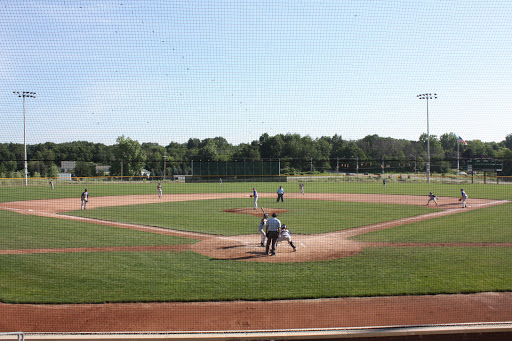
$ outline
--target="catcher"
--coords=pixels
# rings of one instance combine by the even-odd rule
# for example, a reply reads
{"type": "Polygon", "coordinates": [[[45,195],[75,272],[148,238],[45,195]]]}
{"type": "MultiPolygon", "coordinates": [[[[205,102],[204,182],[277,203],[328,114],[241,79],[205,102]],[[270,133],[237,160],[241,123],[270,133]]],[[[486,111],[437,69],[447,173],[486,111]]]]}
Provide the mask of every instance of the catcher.
{"type": "MultiPolygon", "coordinates": [[[[288,241],[289,245],[292,247],[294,252],[297,250],[296,247],[291,238],[291,234],[289,230],[287,228],[286,224],[283,224],[281,227],[280,235],[277,240],[277,244],[278,243],[282,241],[288,241]]],[[[276,243],[276,247],[277,249],[277,245],[276,243]]]]}

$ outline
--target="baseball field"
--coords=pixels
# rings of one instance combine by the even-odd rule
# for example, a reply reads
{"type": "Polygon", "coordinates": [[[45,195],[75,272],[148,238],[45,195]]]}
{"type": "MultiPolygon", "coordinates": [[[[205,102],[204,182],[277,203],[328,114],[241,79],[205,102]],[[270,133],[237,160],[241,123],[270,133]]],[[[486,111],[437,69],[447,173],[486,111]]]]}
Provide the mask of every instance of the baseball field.
{"type": "Polygon", "coordinates": [[[512,317],[512,192],[508,185],[465,184],[469,207],[464,209],[459,201],[460,185],[416,183],[346,183],[306,182],[304,196],[296,183],[284,183],[284,202],[276,202],[276,183],[224,183],[192,184],[163,182],[163,198],[157,197],[156,182],[97,183],[58,185],[53,191],[46,187],[5,187],[0,190],[0,312],[0,331],[55,332],[195,330],[254,330],[271,328],[269,310],[287,317],[287,328],[313,328],[510,321],[512,317]],[[276,257],[266,255],[257,230],[262,215],[261,206],[269,214],[276,212],[282,223],[287,224],[297,249],[297,253],[285,242],[278,245],[276,257]],[[80,210],[80,195],[86,186],[90,194],[87,210],[80,210]],[[249,197],[254,186],[259,192],[258,209],[254,209],[253,199],[249,197]],[[426,206],[429,192],[435,192],[439,204],[426,206]]]}

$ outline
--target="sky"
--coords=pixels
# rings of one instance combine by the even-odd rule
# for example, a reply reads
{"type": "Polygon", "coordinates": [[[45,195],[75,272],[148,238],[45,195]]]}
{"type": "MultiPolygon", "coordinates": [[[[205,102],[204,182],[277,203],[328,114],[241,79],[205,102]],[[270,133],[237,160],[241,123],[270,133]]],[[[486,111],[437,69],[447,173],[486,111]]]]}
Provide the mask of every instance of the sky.
{"type": "Polygon", "coordinates": [[[84,141],[113,145],[122,134],[141,143],[152,142],[165,146],[172,142],[184,143],[190,138],[224,137],[231,144],[249,143],[266,133],[270,135],[294,133],[315,138],[338,135],[347,140],[356,140],[372,134],[415,141],[425,132],[439,136],[452,131],[466,140],[503,141],[512,131],[512,42],[512,1],[477,1],[307,0],[287,1],[201,0],[90,1],[70,0],[3,0],[0,5],[0,142],[24,143],[24,114],[27,144],[84,141]],[[14,91],[36,92],[36,98],[25,98],[25,107],[14,91]],[[426,93],[438,94],[435,100],[421,100],[417,95],[426,93]]]}

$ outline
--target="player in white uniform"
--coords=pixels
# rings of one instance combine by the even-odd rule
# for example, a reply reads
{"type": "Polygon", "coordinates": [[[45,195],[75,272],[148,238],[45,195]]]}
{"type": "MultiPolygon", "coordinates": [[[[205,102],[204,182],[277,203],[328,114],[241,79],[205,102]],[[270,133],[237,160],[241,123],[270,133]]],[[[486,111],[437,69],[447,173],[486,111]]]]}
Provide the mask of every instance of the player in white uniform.
{"type": "Polygon", "coordinates": [[[258,194],[256,189],[254,187],[253,190],[253,194],[251,196],[253,197],[254,201],[254,209],[255,211],[258,207],[257,202],[258,198],[258,194]]]}
{"type": "Polygon", "coordinates": [[[468,205],[467,206],[466,200],[467,202],[468,197],[464,190],[462,188],[461,190],[461,199],[460,197],[459,201],[462,201],[462,206],[463,208],[467,207],[471,207],[468,205]]]}
{"type": "Polygon", "coordinates": [[[291,234],[286,225],[284,223],[281,227],[281,230],[280,235],[277,241],[278,243],[282,241],[288,241],[288,242],[293,249],[293,251],[296,251],[296,247],[293,242],[291,238],[291,234]]]}
{"type": "Polygon", "coordinates": [[[157,190],[158,188],[158,195],[160,199],[162,196],[162,188],[161,183],[158,183],[157,190]]]}
{"type": "Polygon", "coordinates": [[[304,194],[304,184],[301,182],[299,185],[300,191],[303,196],[304,194]]]}
{"type": "Polygon", "coordinates": [[[89,194],[87,189],[85,189],[81,196],[81,210],[85,210],[86,209],[86,205],[88,201],[89,194]]]}
{"type": "Polygon", "coordinates": [[[434,195],[431,191],[429,194],[429,199],[426,205],[427,207],[431,201],[434,201],[436,205],[437,206],[438,206],[437,197],[438,196],[434,195]]]}
{"type": "Polygon", "coordinates": [[[266,234],[265,231],[265,223],[267,222],[268,218],[268,214],[265,213],[259,224],[258,230],[261,236],[261,247],[265,247],[266,234]]]}

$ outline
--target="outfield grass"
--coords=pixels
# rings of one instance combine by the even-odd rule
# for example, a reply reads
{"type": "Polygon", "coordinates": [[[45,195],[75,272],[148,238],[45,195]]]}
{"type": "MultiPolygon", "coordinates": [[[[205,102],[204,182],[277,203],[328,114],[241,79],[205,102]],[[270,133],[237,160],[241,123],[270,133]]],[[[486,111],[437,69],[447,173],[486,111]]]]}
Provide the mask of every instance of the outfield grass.
{"type": "MultiPolygon", "coordinates": [[[[305,193],[349,193],[372,194],[417,195],[427,196],[430,191],[439,196],[460,197],[460,187],[464,188],[470,198],[512,200],[512,185],[480,184],[468,184],[460,185],[456,184],[389,182],[384,189],[381,183],[350,182],[305,182],[305,193]]],[[[79,198],[84,189],[87,188],[91,196],[107,196],[149,194],[157,195],[157,181],[141,183],[110,183],[106,182],[85,184],[79,183],[68,185],[56,186],[52,192],[48,186],[20,187],[2,187],[0,193],[0,202],[74,197],[79,198]]],[[[202,183],[192,184],[173,182],[164,182],[163,187],[163,194],[184,193],[251,193],[253,186],[261,193],[275,193],[281,184],[287,193],[299,193],[298,183],[280,183],[258,182],[236,183],[202,183]]]]}
{"type": "Polygon", "coordinates": [[[478,242],[499,243],[512,243],[512,204],[503,204],[448,216],[441,217],[406,225],[399,226],[389,229],[373,232],[351,238],[356,240],[372,242],[422,242],[439,243],[443,242],[456,243],[469,242],[474,243],[478,242]]]}
{"type": "MultiPolygon", "coordinates": [[[[224,235],[255,234],[261,218],[250,215],[224,212],[225,209],[248,207],[248,199],[225,199],[179,202],[170,202],[153,204],[107,207],[84,211],[80,210],[66,213],[71,215],[163,227],[181,230],[224,235]]],[[[302,234],[318,234],[384,222],[422,214],[431,213],[433,209],[408,205],[324,201],[300,199],[287,199],[282,203],[276,203],[274,199],[264,198],[258,200],[259,206],[288,210],[277,217],[295,233],[302,234]]]]}
{"type": "Polygon", "coordinates": [[[192,243],[196,242],[191,239],[119,228],[74,221],[26,215],[0,210],[0,250],[13,249],[56,248],[93,247],[134,246],[169,245],[192,243]]]}
{"type": "Polygon", "coordinates": [[[512,248],[371,248],[354,257],[322,262],[268,264],[264,263],[215,260],[189,252],[180,253],[164,252],[136,252],[11,255],[0,256],[0,301],[12,303],[82,303],[253,300],[296,299],[338,297],[394,295],[417,295],[447,293],[468,293],[486,291],[512,291],[512,248]]]}

